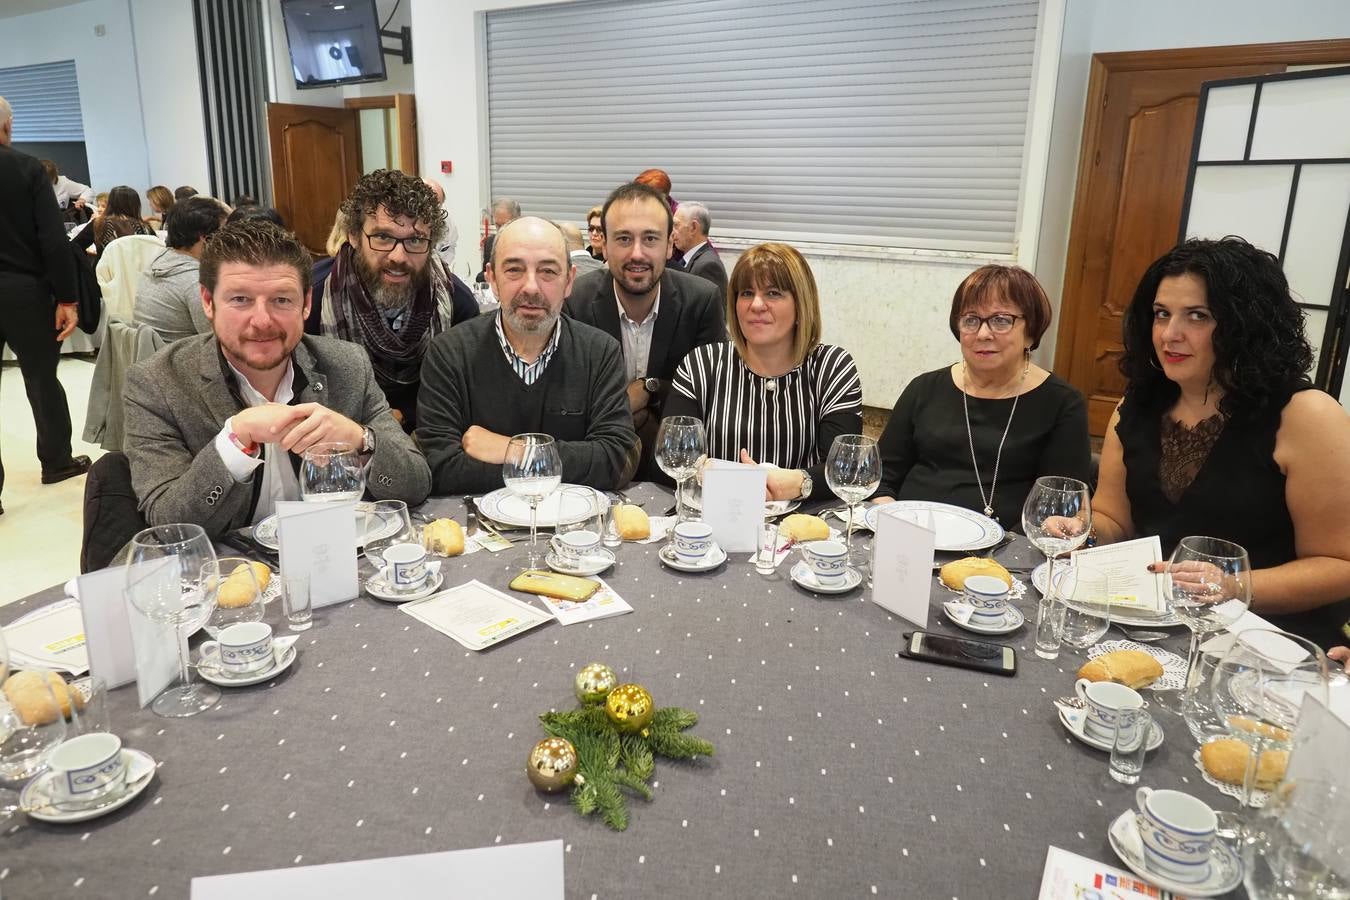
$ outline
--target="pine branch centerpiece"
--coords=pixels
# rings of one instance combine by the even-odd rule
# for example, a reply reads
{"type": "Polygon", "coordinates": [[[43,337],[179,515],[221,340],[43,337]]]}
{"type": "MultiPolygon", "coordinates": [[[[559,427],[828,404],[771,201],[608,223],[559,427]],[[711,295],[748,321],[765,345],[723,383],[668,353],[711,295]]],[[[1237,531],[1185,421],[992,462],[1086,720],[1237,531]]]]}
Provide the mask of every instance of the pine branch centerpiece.
{"type": "Polygon", "coordinates": [[[574,682],[580,706],[572,710],[544,713],[539,718],[548,738],[536,745],[530,754],[526,771],[537,788],[552,793],[570,787],[572,804],[582,816],[599,812],[608,826],[620,832],[627,828],[629,821],[625,789],[649,801],[654,798],[648,783],[655,770],[655,758],[688,759],[713,755],[715,749],[709,741],[684,733],[699,721],[694,711],[676,707],[657,708],[646,688],[635,684],[619,685],[612,669],[600,663],[593,663],[580,670],[574,682]]]}

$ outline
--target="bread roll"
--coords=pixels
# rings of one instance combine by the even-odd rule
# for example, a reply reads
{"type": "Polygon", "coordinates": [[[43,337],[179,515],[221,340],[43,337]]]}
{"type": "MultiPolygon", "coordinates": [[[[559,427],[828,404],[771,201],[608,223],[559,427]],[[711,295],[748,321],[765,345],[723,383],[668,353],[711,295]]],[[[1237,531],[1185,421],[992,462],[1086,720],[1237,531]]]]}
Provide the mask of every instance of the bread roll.
{"type": "Polygon", "coordinates": [[[52,672],[22,671],[10,676],[3,685],[3,692],[24,722],[30,725],[45,725],[55,721],[58,715],[70,718],[72,701],[77,709],[83,708],[84,702],[82,695],[69,689],[59,674],[52,672]],[[44,677],[51,691],[44,690],[42,684],[44,677]]]}
{"type": "Polygon", "coordinates": [[[945,564],[940,570],[939,577],[944,585],[955,590],[962,590],[967,578],[978,575],[984,575],[998,578],[1011,589],[1013,580],[1010,573],[1000,564],[992,559],[981,557],[966,557],[945,564]]]}
{"type": "MultiPolygon", "coordinates": [[[[251,561],[246,565],[252,569],[257,585],[259,592],[265,591],[270,583],[272,572],[266,563],[259,561],[251,561]]],[[[240,574],[245,567],[241,565],[237,567],[232,574],[240,574]]]]}
{"type": "Polygon", "coordinates": [[[1105,653],[1086,663],[1078,670],[1077,676],[1094,682],[1110,681],[1122,684],[1136,690],[1147,687],[1163,675],[1163,667],[1154,657],[1143,651],[1127,649],[1105,653]]]}
{"type": "Polygon", "coordinates": [[[221,585],[217,593],[217,606],[224,609],[239,608],[249,605],[260,595],[263,589],[270,580],[270,571],[265,564],[258,562],[251,562],[236,567],[221,585]],[[259,567],[267,574],[259,575],[259,567]]]}
{"type": "Polygon", "coordinates": [[[647,513],[641,508],[634,505],[624,504],[613,507],[611,514],[616,531],[621,540],[643,540],[651,536],[650,523],[647,513]]]}
{"type": "Polygon", "coordinates": [[[453,557],[463,554],[465,547],[465,538],[463,530],[459,523],[451,519],[441,518],[426,525],[423,530],[423,545],[430,552],[447,557],[453,557]]]}
{"type": "Polygon", "coordinates": [[[1289,741],[1292,733],[1279,727],[1259,722],[1243,716],[1233,716],[1228,719],[1228,725],[1233,728],[1250,733],[1258,734],[1269,739],[1281,741],[1289,741]]]}
{"type": "MultiPolygon", "coordinates": [[[[1200,751],[1202,764],[1207,772],[1217,780],[1228,784],[1241,785],[1244,780],[1250,752],[1248,745],[1237,738],[1220,738],[1202,745],[1200,751]]],[[[1262,790],[1271,790],[1283,779],[1288,762],[1288,752],[1283,750],[1267,750],[1262,753],[1258,763],[1255,786],[1262,790]]]]}
{"type": "Polygon", "coordinates": [[[793,514],[785,517],[779,525],[780,540],[788,540],[798,543],[828,539],[830,535],[829,526],[824,520],[816,516],[801,514],[793,514]]]}

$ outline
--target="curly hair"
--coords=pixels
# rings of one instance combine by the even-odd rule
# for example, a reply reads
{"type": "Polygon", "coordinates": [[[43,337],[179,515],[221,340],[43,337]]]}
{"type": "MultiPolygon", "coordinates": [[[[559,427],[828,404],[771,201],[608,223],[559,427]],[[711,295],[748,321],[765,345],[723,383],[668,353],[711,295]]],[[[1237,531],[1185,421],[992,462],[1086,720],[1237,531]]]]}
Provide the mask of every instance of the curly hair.
{"type": "Polygon", "coordinates": [[[1295,302],[1277,257],[1233,235],[1217,240],[1188,239],[1170,250],[1146,269],[1122,321],[1124,351],[1118,367],[1129,383],[1125,392],[1144,408],[1166,408],[1178,398],[1181,388],[1164,375],[1153,347],[1153,304],[1162,279],[1192,273],[1204,281],[1208,305],[1216,323],[1212,338],[1215,361],[1211,378],[1223,391],[1218,408],[1228,419],[1257,413],[1288,387],[1309,381],[1307,373],[1313,362],[1313,351],[1304,333],[1304,312],[1295,302]]]}
{"type": "Polygon", "coordinates": [[[433,190],[420,178],[397,170],[379,169],[363,176],[357,183],[351,194],[340,206],[340,210],[354,233],[362,227],[365,219],[382,206],[390,216],[410,218],[416,222],[427,223],[430,227],[430,236],[433,246],[439,243],[445,232],[446,213],[441,207],[433,190]]]}
{"type": "Polygon", "coordinates": [[[214,295],[221,265],[227,263],[244,263],[255,266],[286,265],[295,268],[299,277],[303,293],[308,294],[312,283],[312,258],[293,233],[282,228],[265,218],[255,217],[241,219],[223,226],[208,238],[199,264],[199,283],[214,295]]]}

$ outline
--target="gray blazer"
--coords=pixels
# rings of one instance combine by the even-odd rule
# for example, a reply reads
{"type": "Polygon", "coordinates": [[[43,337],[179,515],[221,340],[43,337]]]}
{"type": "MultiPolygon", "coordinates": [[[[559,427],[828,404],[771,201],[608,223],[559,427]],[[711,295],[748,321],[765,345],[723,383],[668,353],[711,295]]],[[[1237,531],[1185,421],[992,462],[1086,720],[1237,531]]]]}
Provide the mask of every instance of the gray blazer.
{"type": "Polygon", "coordinates": [[[684,259],[684,270],[690,274],[699,276],[711,281],[717,286],[719,300],[725,301],[728,288],[728,275],[719,255],[715,251],[710,243],[705,242],[693,256],[684,259]]]}
{"type": "MultiPolygon", "coordinates": [[[[200,335],[175,342],[127,371],[125,395],[125,448],[140,509],[152,525],[179,522],[198,523],[212,536],[249,524],[262,480],[257,476],[244,483],[235,482],[213,444],[225,420],[243,409],[213,335],[200,335]]],[[[430,493],[431,477],[425,457],[393,417],[363,349],[357,344],[306,334],[292,355],[296,389],[295,403],[318,402],[375,432],[375,451],[367,471],[367,491],[377,499],[401,499],[412,505],[422,502],[430,493]]]]}

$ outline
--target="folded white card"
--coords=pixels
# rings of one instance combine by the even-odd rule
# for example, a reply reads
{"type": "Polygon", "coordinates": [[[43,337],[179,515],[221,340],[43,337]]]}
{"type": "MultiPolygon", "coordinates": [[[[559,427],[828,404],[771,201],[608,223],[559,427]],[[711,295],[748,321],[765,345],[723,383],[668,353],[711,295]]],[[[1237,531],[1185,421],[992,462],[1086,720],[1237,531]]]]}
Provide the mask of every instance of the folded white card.
{"type": "MultiPolygon", "coordinates": [[[[1095,571],[1106,575],[1112,604],[1133,611],[1161,614],[1164,610],[1162,591],[1162,575],[1149,572],[1148,566],[1162,558],[1160,538],[1157,535],[1072,551],[1070,558],[1075,571],[1095,571]]],[[[1081,597],[1076,594],[1074,599],[1098,599],[1081,597]]]]}
{"type": "Polygon", "coordinates": [[[922,628],[927,627],[935,552],[936,531],[913,523],[897,511],[878,510],[873,548],[873,582],[872,601],[922,628]]]}
{"type": "Polygon", "coordinates": [[[152,621],[141,610],[147,608],[174,607],[173,594],[182,595],[181,561],[176,557],[167,557],[136,564],[128,575],[125,599],[135,658],[138,701],[144,708],[179,675],[179,646],[186,641],[186,635],[180,627],[171,623],[152,621]]]}
{"type": "Polygon", "coordinates": [[[355,502],[309,503],[294,501],[277,501],[279,556],[282,572],[309,572],[312,607],[317,608],[355,599],[359,592],[358,565],[356,550],[356,506],[355,502]]]}
{"type": "Polygon", "coordinates": [[[713,538],[725,552],[752,552],[757,549],[764,520],[764,507],[766,494],[767,472],[764,468],[735,463],[718,462],[704,469],[701,500],[702,504],[701,517],[712,530],[713,538]]]}
{"type": "Polygon", "coordinates": [[[476,580],[472,580],[422,600],[405,603],[399,609],[452,638],[467,648],[477,652],[550,620],[548,614],[526,602],[506,594],[476,580]]]}
{"type": "Polygon", "coordinates": [[[11,666],[15,668],[34,668],[58,670],[80,675],[88,671],[88,657],[80,608],[77,600],[63,599],[31,611],[3,628],[3,636],[9,650],[11,666]]]}
{"type": "Polygon", "coordinates": [[[136,658],[131,629],[129,606],[125,593],[126,571],[121,567],[95,571],[79,576],[77,580],[91,675],[104,679],[110,689],[136,680],[136,658]]]}

